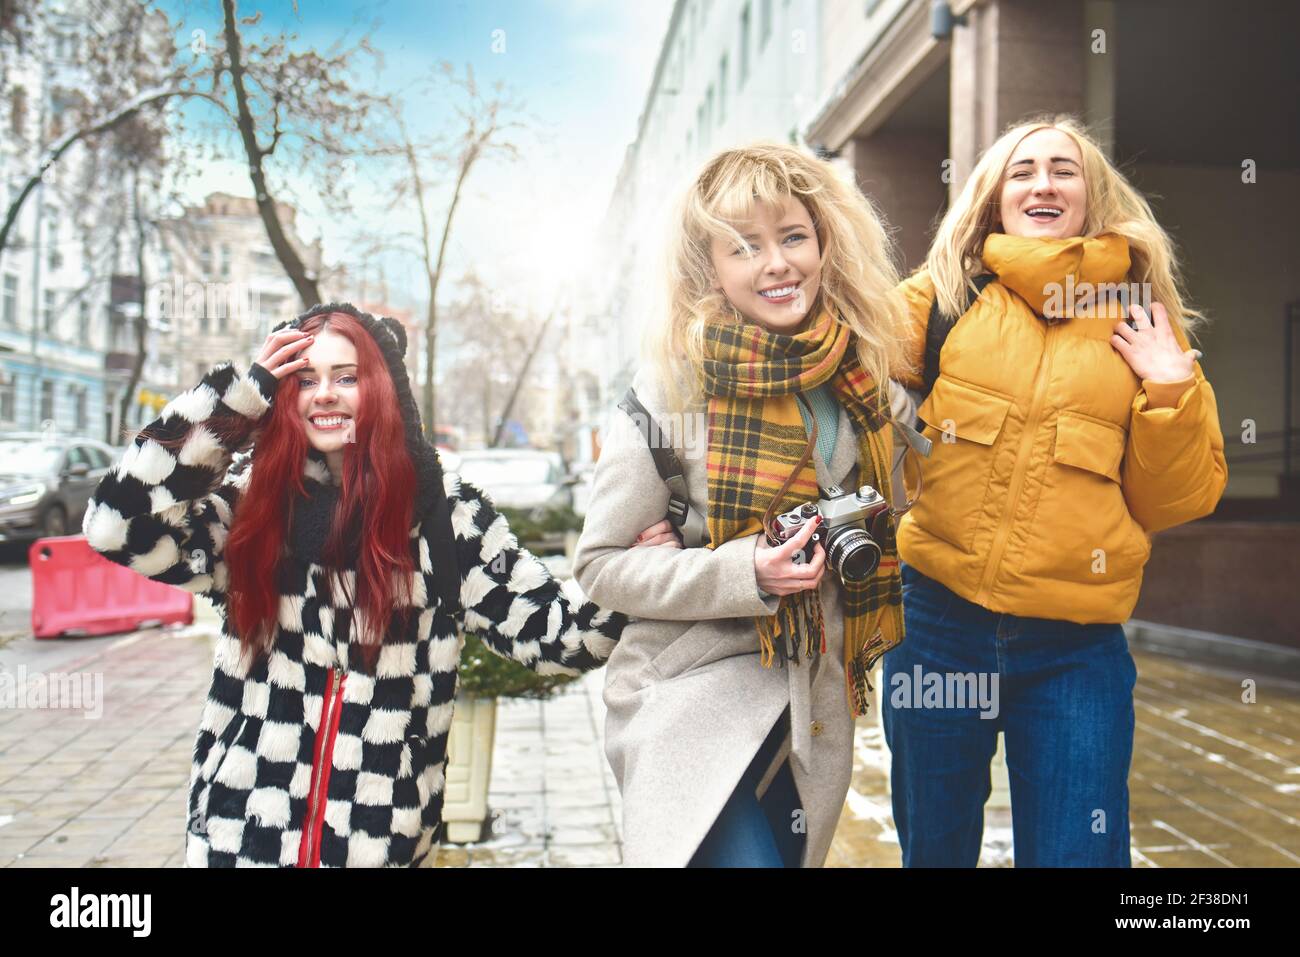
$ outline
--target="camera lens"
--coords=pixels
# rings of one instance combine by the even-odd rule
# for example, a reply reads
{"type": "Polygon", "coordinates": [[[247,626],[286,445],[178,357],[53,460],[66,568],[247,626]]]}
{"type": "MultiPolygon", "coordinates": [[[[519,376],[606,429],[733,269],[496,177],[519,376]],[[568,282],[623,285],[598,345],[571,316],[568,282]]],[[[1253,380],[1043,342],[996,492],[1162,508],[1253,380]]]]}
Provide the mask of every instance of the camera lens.
{"type": "Polygon", "coordinates": [[[858,582],[866,580],[875,570],[881,558],[881,549],[866,531],[854,526],[842,526],[828,530],[826,544],[828,559],[842,580],[858,582]]]}

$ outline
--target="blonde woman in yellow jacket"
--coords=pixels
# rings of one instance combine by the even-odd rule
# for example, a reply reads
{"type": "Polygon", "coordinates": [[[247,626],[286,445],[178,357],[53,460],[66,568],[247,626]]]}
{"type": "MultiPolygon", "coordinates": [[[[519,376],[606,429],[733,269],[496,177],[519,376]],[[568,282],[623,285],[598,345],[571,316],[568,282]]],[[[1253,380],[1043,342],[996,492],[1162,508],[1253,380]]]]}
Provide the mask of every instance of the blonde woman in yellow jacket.
{"type": "MultiPolygon", "coordinates": [[[[979,856],[991,758],[1002,730],[1010,778],[1015,861],[1018,866],[1130,866],[1127,779],[1132,751],[1136,671],[1121,626],[1136,605],[1152,533],[1212,513],[1227,481],[1215,399],[1185,335],[1202,317],[1184,302],[1171,243],[1142,197],[1068,117],[1016,126],[988,148],[941,224],[924,266],[902,285],[910,312],[910,359],[921,370],[931,306],[958,318],[941,350],[935,382],[919,411],[934,449],[922,468],[924,494],[899,527],[907,640],[884,656],[884,726],[892,754],[893,805],[905,866],[975,866],[979,856]],[[967,310],[978,275],[992,276],[967,310]]],[[[904,384],[921,389],[919,373],[904,384]]]]}

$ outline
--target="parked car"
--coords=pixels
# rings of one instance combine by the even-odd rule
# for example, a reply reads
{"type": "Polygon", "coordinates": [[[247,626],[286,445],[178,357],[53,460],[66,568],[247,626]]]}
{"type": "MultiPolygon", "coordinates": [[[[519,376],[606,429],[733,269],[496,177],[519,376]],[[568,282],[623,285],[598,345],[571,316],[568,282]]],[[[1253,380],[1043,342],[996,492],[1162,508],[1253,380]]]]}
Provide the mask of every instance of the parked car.
{"type": "Polygon", "coordinates": [[[117,450],[100,441],[80,437],[50,436],[44,433],[18,432],[0,434],[0,541],[32,541],[38,538],[78,533],[87,504],[94,490],[118,456],[117,450]]]}
{"type": "Polygon", "coordinates": [[[486,449],[460,452],[459,474],[466,480],[484,490],[497,506],[521,510],[537,517],[549,510],[573,508],[572,488],[577,478],[568,475],[562,457],[557,453],[531,449],[486,449]]]}

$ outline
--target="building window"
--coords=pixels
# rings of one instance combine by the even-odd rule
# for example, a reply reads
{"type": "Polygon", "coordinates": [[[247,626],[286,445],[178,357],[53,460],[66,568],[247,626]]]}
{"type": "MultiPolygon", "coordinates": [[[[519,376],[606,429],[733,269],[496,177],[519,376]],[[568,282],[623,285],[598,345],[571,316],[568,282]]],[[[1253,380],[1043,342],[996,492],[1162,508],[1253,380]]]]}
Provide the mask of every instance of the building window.
{"type": "Polygon", "coordinates": [[[126,338],[125,318],[115,310],[111,310],[109,316],[108,345],[108,351],[121,352],[126,350],[125,342],[126,338]]]}
{"type": "Polygon", "coordinates": [[[0,370],[0,421],[7,423],[13,423],[16,419],[16,395],[13,377],[4,370],[0,370]]]}
{"type": "Polygon", "coordinates": [[[212,269],[212,248],[208,245],[201,246],[199,259],[200,263],[200,268],[205,277],[211,273],[212,269]]]}
{"type": "Polygon", "coordinates": [[[74,428],[76,432],[83,432],[87,426],[87,405],[86,386],[77,384],[69,384],[68,391],[73,410],[74,428]]]}
{"type": "Polygon", "coordinates": [[[55,314],[56,316],[55,303],[56,293],[51,290],[45,290],[43,294],[42,327],[43,332],[51,336],[55,334],[55,314]]]}
{"type": "Polygon", "coordinates": [[[47,268],[51,271],[58,270],[62,265],[62,257],[59,245],[59,221],[57,213],[52,210],[47,220],[46,234],[47,258],[47,268]]]}
{"type": "Polygon", "coordinates": [[[39,418],[41,423],[54,419],[54,382],[51,380],[42,380],[40,390],[40,407],[39,418]]]}
{"type": "Polygon", "coordinates": [[[90,347],[90,304],[84,297],[79,301],[78,312],[78,343],[84,347],[90,347]]]}
{"type": "Polygon", "coordinates": [[[231,273],[231,247],[227,244],[222,244],[220,250],[221,255],[220,274],[223,278],[228,278],[231,273]]]}
{"type": "Polygon", "coordinates": [[[742,11],[740,21],[738,89],[743,87],[748,78],[749,70],[749,46],[751,15],[751,6],[747,3],[742,11]]]}
{"type": "Polygon", "coordinates": [[[760,15],[760,39],[759,44],[760,50],[765,47],[771,35],[772,29],[772,0],[761,0],[760,15]]]}
{"type": "Polygon", "coordinates": [[[25,132],[27,108],[27,95],[25,89],[21,87],[15,87],[12,92],[10,100],[11,114],[10,118],[11,132],[15,138],[20,139],[25,138],[25,132]]]}
{"type": "Polygon", "coordinates": [[[4,277],[3,284],[3,304],[1,314],[4,326],[11,328],[17,328],[18,294],[18,276],[8,272],[4,277]]]}
{"type": "Polygon", "coordinates": [[[728,62],[728,58],[725,54],[721,59],[719,69],[718,102],[718,123],[721,127],[725,122],[727,74],[728,62]]]}

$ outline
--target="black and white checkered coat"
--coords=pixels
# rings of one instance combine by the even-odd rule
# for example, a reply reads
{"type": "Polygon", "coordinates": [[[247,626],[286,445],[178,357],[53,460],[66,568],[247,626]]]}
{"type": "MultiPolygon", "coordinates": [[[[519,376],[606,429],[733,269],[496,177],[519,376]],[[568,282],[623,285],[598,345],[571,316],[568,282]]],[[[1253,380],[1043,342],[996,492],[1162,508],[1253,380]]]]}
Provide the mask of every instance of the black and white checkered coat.
{"type": "MultiPolygon", "coordinates": [[[[396,616],[372,672],[367,674],[354,641],[354,609],[328,600],[323,567],[287,554],[281,569],[279,626],[272,652],[249,665],[228,620],[217,645],[212,683],[200,722],[190,780],[186,856],[188,866],[296,866],[313,773],[314,749],[331,668],[346,674],[318,845],[320,866],[417,866],[426,861],[441,824],[446,754],[464,628],[476,631],[494,651],[544,674],[575,673],[597,667],[609,656],[627,618],[589,604],[572,581],[561,587],[534,556],[518,546],[506,523],[480,491],[449,473],[442,482],[450,509],[459,569],[438,568],[431,556],[431,530],[418,514],[410,533],[415,609],[403,630],[396,616]],[[438,596],[436,575],[458,574],[461,610],[449,610],[438,596]]],[[[90,545],[107,557],[148,577],[209,596],[224,614],[228,572],[222,555],[233,512],[254,466],[249,448],[227,448],[205,424],[213,415],[237,414],[260,420],[272,401],[277,380],[256,363],[244,374],[223,363],[166,406],[153,428],[189,436],[177,454],[140,436],[101,483],[82,523],[90,545]]],[[[323,458],[315,452],[304,462],[306,479],[330,482],[323,458]]]]}

